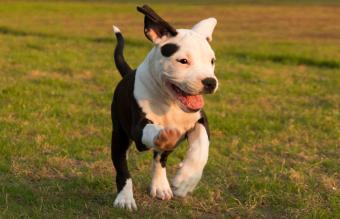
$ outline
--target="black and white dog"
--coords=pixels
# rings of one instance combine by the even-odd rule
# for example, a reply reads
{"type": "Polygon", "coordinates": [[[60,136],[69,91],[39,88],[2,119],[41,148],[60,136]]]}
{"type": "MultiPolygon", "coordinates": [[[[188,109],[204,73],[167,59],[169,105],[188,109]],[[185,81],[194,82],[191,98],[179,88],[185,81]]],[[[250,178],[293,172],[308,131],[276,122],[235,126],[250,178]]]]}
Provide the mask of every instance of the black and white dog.
{"type": "Polygon", "coordinates": [[[202,109],[204,104],[202,94],[213,93],[217,89],[218,81],[214,74],[215,56],[209,44],[212,39],[212,32],[217,22],[215,18],[209,18],[201,21],[190,29],[175,29],[154,12],[149,6],[145,5],[136,9],[145,15],[144,26],[144,34],[155,45],[145,59],[136,70],[132,70],[123,57],[124,38],[117,27],[113,27],[118,42],[114,54],[115,64],[123,78],[116,87],[112,101],[111,112],[113,126],[112,137],[112,158],[116,173],[116,181],[118,194],[114,202],[114,206],[130,209],[137,209],[133,194],[132,180],[128,170],[126,154],[130,144],[134,141],[139,151],[152,150],[154,154],[152,169],[152,180],[150,188],[150,196],[165,200],[170,199],[174,195],[183,197],[189,192],[193,191],[200,179],[208,158],[209,142],[209,132],[207,119],[202,109]],[[183,139],[188,139],[189,149],[183,162],[177,174],[173,180],[171,188],[166,175],[166,162],[168,156],[183,139]]]}

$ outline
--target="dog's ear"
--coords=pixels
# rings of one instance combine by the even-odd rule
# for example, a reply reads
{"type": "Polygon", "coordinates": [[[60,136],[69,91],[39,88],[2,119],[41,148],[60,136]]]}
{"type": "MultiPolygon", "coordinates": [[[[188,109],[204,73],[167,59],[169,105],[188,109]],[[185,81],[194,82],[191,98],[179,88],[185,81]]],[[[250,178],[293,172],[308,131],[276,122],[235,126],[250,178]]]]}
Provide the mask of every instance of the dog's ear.
{"type": "Polygon", "coordinates": [[[155,12],[148,6],[146,5],[141,6],[143,7],[137,7],[137,10],[145,15],[144,22],[144,33],[147,38],[156,44],[160,42],[163,38],[164,37],[170,37],[178,35],[176,29],[169,24],[164,20],[155,12]]]}
{"type": "Polygon", "coordinates": [[[192,27],[192,30],[202,35],[210,42],[212,41],[212,35],[215,25],[216,27],[217,21],[215,18],[208,18],[201,21],[192,27]]]}

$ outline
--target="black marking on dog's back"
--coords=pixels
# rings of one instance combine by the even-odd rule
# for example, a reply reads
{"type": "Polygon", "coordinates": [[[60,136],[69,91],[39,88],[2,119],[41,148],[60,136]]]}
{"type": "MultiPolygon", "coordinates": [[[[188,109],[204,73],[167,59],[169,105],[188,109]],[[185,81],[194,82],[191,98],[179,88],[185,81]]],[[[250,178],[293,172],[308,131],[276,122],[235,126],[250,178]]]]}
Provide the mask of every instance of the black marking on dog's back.
{"type": "Polygon", "coordinates": [[[175,44],[171,43],[168,43],[161,47],[161,52],[163,56],[168,57],[172,56],[173,54],[179,50],[179,46],[175,44]]]}
{"type": "Polygon", "coordinates": [[[136,70],[126,74],[118,84],[115,90],[113,100],[111,107],[111,111],[112,119],[113,123],[118,123],[128,137],[135,142],[137,149],[140,151],[148,150],[149,148],[142,143],[142,135],[143,129],[145,125],[153,122],[146,118],[146,116],[138,104],[133,94],[136,70]]]}

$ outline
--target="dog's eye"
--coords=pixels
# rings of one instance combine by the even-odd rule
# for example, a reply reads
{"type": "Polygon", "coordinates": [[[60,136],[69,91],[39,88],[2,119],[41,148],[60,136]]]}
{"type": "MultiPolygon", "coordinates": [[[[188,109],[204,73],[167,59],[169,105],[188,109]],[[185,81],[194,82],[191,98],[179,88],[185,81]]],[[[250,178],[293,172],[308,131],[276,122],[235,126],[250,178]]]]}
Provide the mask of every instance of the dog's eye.
{"type": "Polygon", "coordinates": [[[216,59],[214,58],[211,59],[211,64],[214,65],[216,61],[216,59]]]}
{"type": "Polygon", "coordinates": [[[177,59],[176,61],[180,62],[182,64],[188,64],[188,60],[186,59],[177,59]]]}

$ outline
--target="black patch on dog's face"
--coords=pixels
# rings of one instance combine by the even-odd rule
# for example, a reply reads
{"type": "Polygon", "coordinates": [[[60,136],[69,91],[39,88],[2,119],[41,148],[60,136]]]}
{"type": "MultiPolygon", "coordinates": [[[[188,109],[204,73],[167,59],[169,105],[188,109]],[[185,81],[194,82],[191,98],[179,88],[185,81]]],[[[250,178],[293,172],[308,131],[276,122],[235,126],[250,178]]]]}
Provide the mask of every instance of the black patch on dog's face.
{"type": "Polygon", "coordinates": [[[179,46],[175,44],[171,43],[168,43],[161,47],[161,52],[163,56],[168,57],[169,57],[179,50],[179,46]]]}

